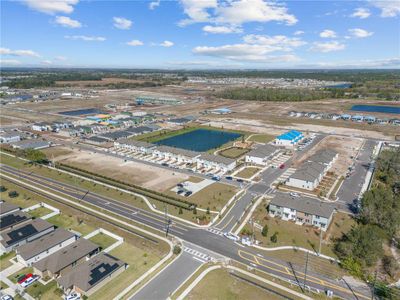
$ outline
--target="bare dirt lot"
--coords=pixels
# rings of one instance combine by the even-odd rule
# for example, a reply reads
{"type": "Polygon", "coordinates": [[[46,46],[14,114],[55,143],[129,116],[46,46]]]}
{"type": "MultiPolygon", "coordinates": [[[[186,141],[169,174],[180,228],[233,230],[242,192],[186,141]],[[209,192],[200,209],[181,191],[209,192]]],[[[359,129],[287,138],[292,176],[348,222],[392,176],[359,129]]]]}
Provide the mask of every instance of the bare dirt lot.
{"type": "Polygon", "coordinates": [[[69,148],[63,148],[53,148],[54,157],[56,161],[62,162],[73,166],[81,168],[119,180],[129,183],[142,186],[154,190],[162,192],[166,190],[169,187],[189,178],[187,175],[174,171],[134,162],[124,162],[124,160],[99,153],[95,153],[87,151],[80,151],[76,149],[72,150],[69,148]]]}

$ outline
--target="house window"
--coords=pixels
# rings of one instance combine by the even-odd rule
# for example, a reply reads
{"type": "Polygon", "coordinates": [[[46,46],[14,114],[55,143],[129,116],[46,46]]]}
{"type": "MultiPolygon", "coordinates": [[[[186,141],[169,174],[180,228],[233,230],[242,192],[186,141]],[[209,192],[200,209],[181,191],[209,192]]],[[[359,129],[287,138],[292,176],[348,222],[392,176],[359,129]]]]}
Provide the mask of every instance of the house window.
{"type": "Polygon", "coordinates": [[[316,225],[319,223],[317,221],[313,221],[313,224],[316,225]]]}
{"type": "Polygon", "coordinates": [[[323,228],[325,228],[326,224],[322,223],[320,223],[320,227],[323,228]]]}
{"type": "Polygon", "coordinates": [[[294,209],[290,209],[291,212],[295,212],[295,210],[294,209]]]}
{"type": "Polygon", "coordinates": [[[284,213],[284,215],[287,219],[289,215],[286,213],[284,213]]]}
{"type": "Polygon", "coordinates": [[[316,219],[320,219],[320,217],[319,216],[315,216],[316,219]]]}

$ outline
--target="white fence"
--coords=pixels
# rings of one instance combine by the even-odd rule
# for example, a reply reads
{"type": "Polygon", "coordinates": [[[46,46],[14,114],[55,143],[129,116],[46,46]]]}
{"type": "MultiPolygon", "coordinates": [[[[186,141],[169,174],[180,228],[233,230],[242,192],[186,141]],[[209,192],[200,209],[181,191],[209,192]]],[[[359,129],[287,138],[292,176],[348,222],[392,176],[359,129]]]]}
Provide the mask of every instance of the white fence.
{"type": "Polygon", "coordinates": [[[105,229],[101,228],[100,228],[96,230],[95,230],[84,237],[85,239],[89,239],[97,235],[98,234],[104,234],[108,235],[116,240],[116,242],[111,245],[105,249],[104,248],[103,252],[107,253],[109,252],[123,243],[124,241],[123,237],[117,235],[105,229]]]}
{"type": "Polygon", "coordinates": [[[32,211],[39,208],[43,207],[48,209],[52,211],[52,212],[44,216],[40,217],[40,218],[44,220],[48,219],[52,217],[60,214],[60,210],[54,207],[43,202],[40,203],[24,209],[21,211],[27,212],[32,211]]]}

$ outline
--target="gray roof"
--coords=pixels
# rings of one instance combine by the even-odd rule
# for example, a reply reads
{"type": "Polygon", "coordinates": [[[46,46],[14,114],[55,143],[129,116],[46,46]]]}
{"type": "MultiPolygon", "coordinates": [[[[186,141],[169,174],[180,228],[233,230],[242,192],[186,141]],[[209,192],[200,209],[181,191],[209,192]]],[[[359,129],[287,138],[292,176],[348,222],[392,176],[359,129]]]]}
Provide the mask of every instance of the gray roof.
{"type": "Polygon", "coordinates": [[[326,149],[328,150],[321,150],[317,152],[313,155],[308,158],[308,161],[319,163],[328,164],[335,158],[338,153],[330,149],[326,149]]]}
{"type": "Polygon", "coordinates": [[[225,157],[217,155],[207,154],[209,153],[203,153],[200,157],[201,160],[218,163],[222,164],[229,165],[237,161],[234,159],[225,157]]]}
{"type": "Polygon", "coordinates": [[[82,238],[45,258],[33,264],[33,267],[43,272],[47,270],[53,273],[56,273],[75,262],[84,257],[94,252],[99,249],[99,246],[90,241],[82,238]]]}
{"type": "Polygon", "coordinates": [[[75,234],[71,232],[65,230],[61,228],[58,228],[52,232],[41,237],[40,238],[21,246],[17,248],[17,252],[24,260],[28,260],[33,257],[71,238],[75,236],[75,234]]]}
{"type": "Polygon", "coordinates": [[[286,193],[277,193],[275,197],[271,200],[270,205],[272,205],[294,209],[301,212],[319,216],[324,217],[329,219],[334,211],[334,207],[330,204],[325,202],[320,201],[317,199],[312,198],[303,196],[297,197],[293,197],[286,193]]]}
{"type": "Polygon", "coordinates": [[[168,122],[174,123],[181,124],[187,123],[193,120],[192,118],[184,117],[182,118],[178,118],[170,119],[168,122]]]}
{"type": "Polygon", "coordinates": [[[8,213],[17,209],[21,209],[19,207],[9,202],[0,202],[0,215],[4,215],[8,213]]]}
{"type": "Polygon", "coordinates": [[[99,136],[93,136],[88,138],[84,141],[91,142],[100,143],[104,143],[109,142],[109,140],[105,138],[103,138],[99,136]]]}
{"type": "Polygon", "coordinates": [[[17,142],[12,143],[13,147],[21,149],[27,149],[31,148],[34,149],[38,149],[45,148],[50,146],[50,142],[45,141],[41,140],[29,139],[30,140],[25,140],[17,142]]]}
{"type": "Polygon", "coordinates": [[[126,131],[127,130],[123,131],[118,131],[106,133],[99,135],[99,137],[104,138],[110,140],[116,140],[121,138],[125,138],[129,137],[133,135],[132,132],[126,131]]]}
{"type": "Polygon", "coordinates": [[[268,157],[275,153],[278,149],[272,145],[266,144],[267,145],[263,145],[257,146],[254,150],[253,148],[250,152],[246,153],[246,156],[250,156],[263,158],[268,157]]]}
{"type": "Polygon", "coordinates": [[[0,219],[0,230],[2,231],[32,219],[32,217],[26,213],[20,210],[19,211],[13,212],[3,216],[0,219]]]}
{"type": "Polygon", "coordinates": [[[325,168],[326,167],[322,164],[314,162],[306,162],[301,165],[289,178],[293,178],[306,181],[313,182],[324,172],[325,168]]]}
{"type": "Polygon", "coordinates": [[[1,233],[1,237],[0,242],[6,248],[11,246],[21,241],[34,236],[39,233],[54,227],[55,226],[41,219],[34,219],[27,223],[22,224],[13,228],[6,230],[1,233]]]}
{"type": "Polygon", "coordinates": [[[126,265],[124,262],[108,254],[104,253],[101,253],[96,256],[85,262],[79,265],[73,270],[60,278],[56,279],[59,284],[66,289],[71,288],[75,286],[82,290],[86,292],[96,285],[100,283],[122,267],[126,265]]]}
{"type": "Polygon", "coordinates": [[[133,140],[129,139],[122,139],[117,142],[121,144],[131,145],[137,147],[152,148],[156,146],[156,145],[142,141],[133,140]]]}
{"type": "Polygon", "coordinates": [[[0,135],[0,137],[5,138],[19,137],[21,134],[17,132],[1,132],[0,135]]]}
{"type": "Polygon", "coordinates": [[[141,134],[146,132],[150,132],[154,131],[154,129],[148,126],[140,126],[138,127],[131,127],[126,129],[126,131],[136,134],[141,134]]]}
{"type": "Polygon", "coordinates": [[[161,152],[173,153],[174,154],[186,156],[192,158],[196,157],[201,155],[201,153],[199,152],[178,148],[168,146],[160,145],[162,146],[157,146],[157,148],[156,149],[161,152]]]}

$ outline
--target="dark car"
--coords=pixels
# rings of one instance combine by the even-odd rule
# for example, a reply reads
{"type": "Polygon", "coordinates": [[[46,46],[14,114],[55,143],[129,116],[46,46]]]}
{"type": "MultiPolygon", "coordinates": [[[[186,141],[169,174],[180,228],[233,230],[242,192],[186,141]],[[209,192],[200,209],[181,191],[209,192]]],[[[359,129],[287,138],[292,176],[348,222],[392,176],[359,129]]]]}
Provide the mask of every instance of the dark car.
{"type": "Polygon", "coordinates": [[[284,169],[285,167],[284,163],[283,165],[282,163],[279,167],[280,169],[284,169]]]}
{"type": "Polygon", "coordinates": [[[185,191],[183,190],[179,190],[178,189],[177,194],[181,194],[185,191]]]}
{"type": "Polygon", "coordinates": [[[231,176],[226,176],[225,178],[228,180],[232,180],[234,178],[231,176]]]}
{"type": "Polygon", "coordinates": [[[183,184],[182,183],[178,183],[177,186],[179,187],[183,187],[183,184]]]}
{"type": "Polygon", "coordinates": [[[164,166],[168,166],[168,164],[167,163],[163,163],[160,165],[164,166]]]}
{"type": "Polygon", "coordinates": [[[240,182],[244,182],[244,180],[242,179],[238,179],[235,181],[240,182]]]}
{"type": "Polygon", "coordinates": [[[187,191],[184,195],[186,197],[190,196],[192,193],[191,191],[187,191]]]}

